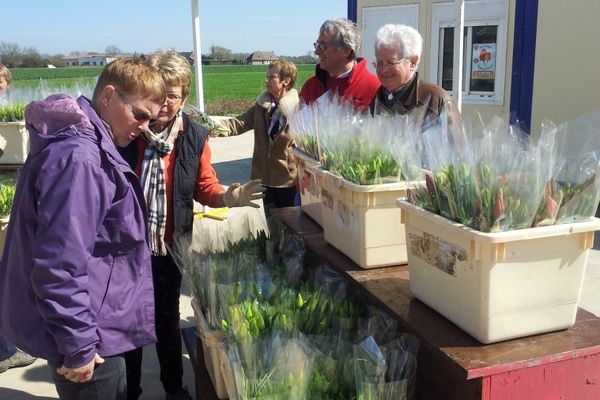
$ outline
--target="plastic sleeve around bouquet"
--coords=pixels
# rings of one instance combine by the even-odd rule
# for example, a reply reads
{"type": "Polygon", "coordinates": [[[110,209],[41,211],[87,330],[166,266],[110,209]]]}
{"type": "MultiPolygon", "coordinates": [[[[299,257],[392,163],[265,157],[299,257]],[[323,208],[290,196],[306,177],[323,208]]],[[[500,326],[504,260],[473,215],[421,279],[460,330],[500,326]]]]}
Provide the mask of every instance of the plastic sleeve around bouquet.
{"type": "Polygon", "coordinates": [[[239,399],[284,399],[299,400],[307,398],[307,391],[315,355],[302,336],[293,339],[275,332],[271,337],[250,340],[231,346],[228,354],[231,362],[239,399]]]}
{"type": "Polygon", "coordinates": [[[354,347],[354,364],[356,380],[356,398],[360,400],[381,400],[414,399],[417,363],[416,358],[419,345],[418,339],[411,334],[404,334],[399,338],[380,347],[373,337],[368,337],[354,347]]]}
{"type": "Polygon", "coordinates": [[[430,169],[426,176],[425,185],[408,194],[409,200],[443,216],[483,232],[500,231],[527,228],[533,225],[544,192],[544,188],[557,164],[556,145],[556,126],[549,124],[545,125],[540,140],[533,144],[524,132],[499,118],[495,118],[488,124],[480,127],[464,126],[461,132],[462,136],[449,136],[441,126],[430,130],[423,135],[424,146],[430,169]]]}
{"type": "Polygon", "coordinates": [[[228,210],[228,218],[224,221],[217,221],[203,218],[194,220],[192,232],[185,234],[176,234],[168,249],[182,273],[192,291],[192,296],[196,298],[210,325],[214,328],[220,323],[217,312],[218,298],[215,286],[216,281],[231,281],[234,273],[239,276],[250,275],[264,259],[267,232],[267,228],[262,212],[252,208],[240,208],[233,210],[228,210]]]}
{"type": "Polygon", "coordinates": [[[310,343],[314,350],[314,367],[311,373],[311,377],[308,388],[309,399],[350,399],[355,398],[355,373],[353,365],[354,360],[353,353],[353,343],[341,339],[337,336],[326,336],[310,335],[310,343]]]}
{"type": "Polygon", "coordinates": [[[397,182],[405,180],[409,177],[418,176],[420,171],[419,161],[409,160],[400,167],[393,153],[393,148],[392,144],[397,136],[407,133],[411,120],[409,116],[387,116],[379,115],[372,117],[368,114],[356,113],[352,107],[343,103],[339,105],[331,105],[320,122],[319,137],[321,148],[321,160],[324,168],[356,184],[367,185],[397,182]]]}
{"type": "Polygon", "coordinates": [[[600,166],[600,111],[596,110],[562,123],[559,129],[559,134],[557,147],[564,162],[557,167],[547,185],[538,212],[544,218],[537,218],[543,222],[549,221],[555,215],[554,224],[560,224],[587,220],[595,215],[598,206],[600,194],[600,166]]]}
{"type": "Polygon", "coordinates": [[[186,103],[183,109],[183,112],[188,115],[191,121],[201,126],[210,131],[216,132],[218,136],[229,136],[231,133],[230,129],[220,124],[216,121],[211,118],[208,114],[202,111],[196,107],[188,103],[186,103]]]}
{"type": "Polygon", "coordinates": [[[557,173],[556,177],[549,182],[543,201],[544,214],[556,215],[554,223],[559,224],[588,220],[596,214],[600,200],[600,149],[582,154],[569,157],[557,173]]]}

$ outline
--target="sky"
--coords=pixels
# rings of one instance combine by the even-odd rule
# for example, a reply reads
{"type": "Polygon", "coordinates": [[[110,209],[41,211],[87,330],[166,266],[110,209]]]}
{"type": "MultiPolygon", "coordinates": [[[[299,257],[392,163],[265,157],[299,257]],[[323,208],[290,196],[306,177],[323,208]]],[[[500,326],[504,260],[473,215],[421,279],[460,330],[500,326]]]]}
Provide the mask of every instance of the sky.
{"type": "MultiPolygon", "coordinates": [[[[74,51],[103,53],[107,46],[116,46],[124,52],[148,53],[161,49],[172,48],[178,51],[193,51],[192,12],[191,0],[81,0],[10,0],[0,8],[0,42],[17,43],[21,49],[33,47],[43,55],[68,54],[74,51]]],[[[212,45],[224,47],[235,53],[250,53],[254,51],[273,51],[280,56],[304,56],[313,50],[312,44],[317,39],[319,26],[327,18],[347,17],[347,0],[198,0],[200,12],[200,36],[203,54],[207,54],[212,45]]]]}

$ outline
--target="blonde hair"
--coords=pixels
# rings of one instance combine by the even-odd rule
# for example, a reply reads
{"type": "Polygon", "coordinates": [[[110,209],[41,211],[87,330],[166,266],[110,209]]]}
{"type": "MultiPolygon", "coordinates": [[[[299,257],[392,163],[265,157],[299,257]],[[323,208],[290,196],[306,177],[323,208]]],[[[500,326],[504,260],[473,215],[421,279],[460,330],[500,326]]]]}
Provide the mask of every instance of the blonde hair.
{"type": "Polygon", "coordinates": [[[270,64],[268,68],[269,70],[274,69],[278,70],[279,79],[283,80],[290,77],[290,83],[287,88],[288,90],[294,87],[297,77],[298,71],[297,73],[297,68],[294,63],[284,60],[279,59],[275,61],[270,64]]]}
{"type": "Polygon", "coordinates": [[[190,91],[192,80],[192,75],[189,62],[183,57],[173,50],[162,50],[151,55],[147,60],[147,64],[149,65],[159,72],[167,86],[182,86],[182,96],[186,99],[190,91]]]}
{"type": "Polygon", "coordinates": [[[93,94],[93,102],[97,99],[107,85],[112,85],[118,90],[127,95],[134,96],[138,95],[156,103],[163,104],[166,99],[166,86],[161,76],[152,68],[145,63],[142,59],[130,57],[115,60],[105,66],[100,75],[93,94]]]}
{"type": "Polygon", "coordinates": [[[8,68],[5,65],[1,64],[0,65],[0,77],[4,77],[4,78],[9,86],[10,86],[12,79],[12,75],[8,68]]]}

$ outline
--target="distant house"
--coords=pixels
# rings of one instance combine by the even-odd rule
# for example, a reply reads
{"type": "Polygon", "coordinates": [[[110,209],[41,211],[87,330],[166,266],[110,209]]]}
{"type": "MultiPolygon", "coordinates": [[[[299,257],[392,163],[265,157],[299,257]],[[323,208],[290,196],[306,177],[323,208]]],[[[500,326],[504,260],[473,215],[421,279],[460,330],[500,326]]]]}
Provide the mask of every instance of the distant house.
{"type": "Polygon", "coordinates": [[[63,61],[64,61],[66,66],[104,66],[117,58],[111,55],[105,55],[97,54],[95,55],[71,55],[62,57],[63,61]]]}
{"type": "Polygon", "coordinates": [[[260,64],[268,64],[278,59],[279,57],[275,55],[274,51],[257,51],[250,54],[246,59],[246,64],[253,64],[251,65],[260,64]]]}
{"type": "Polygon", "coordinates": [[[190,65],[193,65],[195,61],[195,53],[192,51],[188,51],[190,52],[179,52],[177,53],[188,61],[190,65]]]}

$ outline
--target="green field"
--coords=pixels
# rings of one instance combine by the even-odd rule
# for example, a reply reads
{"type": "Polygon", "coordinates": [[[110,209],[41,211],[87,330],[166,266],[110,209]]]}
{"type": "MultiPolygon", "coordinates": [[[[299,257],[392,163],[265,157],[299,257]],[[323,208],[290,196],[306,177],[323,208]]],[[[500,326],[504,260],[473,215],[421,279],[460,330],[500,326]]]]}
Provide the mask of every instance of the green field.
{"type": "MultiPolygon", "coordinates": [[[[264,88],[264,79],[267,67],[266,65],[245,65],[241,66],[225,65],[203,66],[204,99],[206,111],[213,115],[234,115],[244,111],[253,104],[256,97],[264,88]]],[[[73,67],[67,68],[48,69],[44,68],[22,69],[12,69],[13,81],[13,89],[18,90],[32,89],[42,85],[52,88],[68,88],[77,86],[90,93],[101,70],[99,67],[73,67]]],[[[299,76],[296,85],[297,90],[313,74],[315,65],[298,65],[299,76]]],[[[196,104],[195,84],[193,84],[190,99],[190,104],[196,104]]]]}

